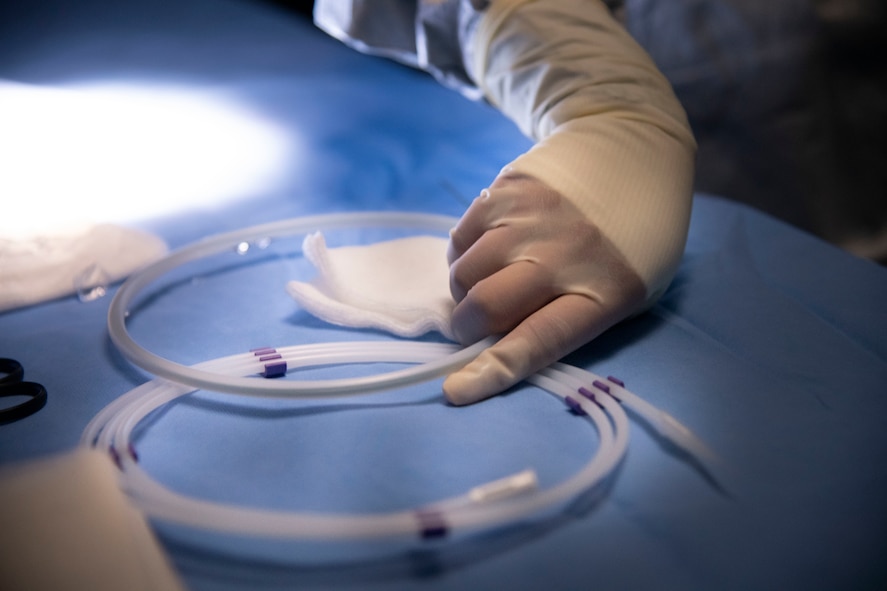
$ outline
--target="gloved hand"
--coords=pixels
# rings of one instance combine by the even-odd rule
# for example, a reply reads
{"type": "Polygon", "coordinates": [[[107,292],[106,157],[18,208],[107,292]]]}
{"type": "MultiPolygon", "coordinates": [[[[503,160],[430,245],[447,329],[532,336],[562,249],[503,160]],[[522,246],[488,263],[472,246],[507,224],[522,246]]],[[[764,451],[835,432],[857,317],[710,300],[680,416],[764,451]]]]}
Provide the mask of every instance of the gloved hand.
{"type": "Polygon", "coordinates": [[[695,144],[684,114],[669,85],[647,55],[613,19],[603,3],[591,0],[491,0],[464,51],[469,73],[487,99],[537,143],[504,168],[491,187],[474,202],[451,234],[451,292],[458,303],[452,320],[455,336],[465,344],[490,334],[505,334],[499,343],[445,381],[444,390],[451,403],[466,404],[495,394],[584,344],[620,320],[651,305],[666,288],[678,264],[687,234],[691,200],[695,144]]]}
{"type": "Polygon", "coordinates": [[[450,403],[459,405],[475,402],[499,392],[583,345],[623,318],[640,310],[646,299],[646,286],[612,243],[570,201],[531,176],[505,173],[477,198],[451,233],[449,248],[451,291],[457,303],[451,323],[457,340],[467,345],[493,334],[506,333],[502,339],[444,382],[443,388],[450,403]]]}
{"type": "Polygon", "coordinates": [[[602,0],[452,0],[390,4],[402,17],[385,19],[384,11],[346,10],[337,1],[319,1],[315,15],[322,28],[360,49],[372,49],[428,71],[471,98],[484,97],[536,144],[506,166],[489,189],[473,203],[453,232],[450,253],[453,297],[458,301],[451,323],[458,339],[466,344],[489,334],[505,334],[497,345],[445,381],[444,392],[453,403],[465,404],[493,395],[588,341],[623,318],[653,304],[667,286],[679,262],[687,234],[691,204],[695,143],[685,114],[670,85],[647,54],[616,20],[602,0]]]}

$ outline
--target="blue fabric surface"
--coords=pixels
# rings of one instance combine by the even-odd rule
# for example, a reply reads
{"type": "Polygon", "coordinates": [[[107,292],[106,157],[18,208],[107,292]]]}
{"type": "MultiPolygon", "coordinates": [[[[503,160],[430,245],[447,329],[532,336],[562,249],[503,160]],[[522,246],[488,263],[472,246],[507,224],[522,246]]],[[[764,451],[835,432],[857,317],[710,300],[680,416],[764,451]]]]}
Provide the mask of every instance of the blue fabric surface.
{"type": "MultiPolygon", "coordinates": [[[[553,519],[478,538],[396,549],[379,560],[362,544],[338,548],[219,537],[157,524],[167,548],[190,588],[519,589],[881,589],[886,585],[887,444],[882,425],[887,399],[887,273],[754,211],[713,197],[697,195],[687,251],[674,284],[656,308],[613,329],[567,359],[574,364],[623,378],[631,389],[675,416],[708,442],[725,460],[722,489],[634,422],[628,455],[603,499],[553,519]]],[[[0,77],[45,86],[86,79],[161,80],[230,92],[298,138],[304,147],[289,176],[275,189],[208,209],[140,222],[178,247],[212,233],[309,213],[374,209],[428,211],[457,215],[506,162],[529,144],[493,110],[440,87],[428,77],[348,50],[304,23],[263,4],[198,0],[124,5],[93,0],[67,10],[20,9],[13,20],[0,17],[0,77]]],[[[290,510],[373,511],[416,506],[532,465],[545,486],[571,475],[593,453],[596,435],[551,397],[527,385],[468,409],[445,406],[437,381],[406,390],[338,401],[259,401],[204,392],[170,407],[142,429],[136,442],[142,462],[157,479],[182,492],[239,503],[290,510]]],[[[260,346],[390,337],[330,327],[298,310],[284,292],[285,281],[309,274],[295,238],[243,256],[223,255],[190,265],[157,287],[135,311],[129,325],[138,342],[179,362],[192,363],[260,346]]],[[[37,415],[0,427],[0,464],[36,458],[74,447],[86,423],[107,403],[149,378],[116,353],[104,327],[109,298],[83,304],[72,297],[0,315],[0,356],[21,360],[29,378],[47,385],[50,402],[37,415]]],[[[359,242],[381,237],[379,232],[352,232],[338,239],[359,242]]]]}

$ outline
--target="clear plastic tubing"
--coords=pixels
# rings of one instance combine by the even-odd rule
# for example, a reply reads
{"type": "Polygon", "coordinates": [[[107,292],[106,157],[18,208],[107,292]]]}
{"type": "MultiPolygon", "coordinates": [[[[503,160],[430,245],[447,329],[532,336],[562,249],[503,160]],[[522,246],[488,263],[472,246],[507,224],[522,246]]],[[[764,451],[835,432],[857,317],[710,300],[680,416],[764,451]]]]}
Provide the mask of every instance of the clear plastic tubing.
{"type": "Polygon", "coordinates": [[[180,495],[156,482],[140,467],[132,450],[131,433],[150,412],[198,389],[264,397],[311,397],[352,396],[405,386],[445,375],[464,365],[496,340],[492,337],[462,350],[455,345],[393,341],[389,342],[325,343],[276,348],[288,372],[300,367],[352,363],[390,362],[416,364],[406,369],[357,378],[321,380],[270,380],[257,377],[266,367],[252,351],[186,367],[141,348],[126,330],[126,318],[132,302],[154,281],[179,266],[215,254],[233,250],[237,245],[322,230],[373,227],[398,227],[445,233],[456,223],[455,217],[397,212],[315,215],[266,224],[211,237],[180,249],[131,276],[118,290],[109,308],[108,325],[111,338],[126,359],[161,378],[138,387],[109,404],[88,425],[82,436],[82,444],[107,450],[120,466],[122,486],[145,512],[156,518],[213,531],[270,537],[328,539],[379,537],[418,533],[423,537],[436,537],[442,531],[481,528],[504,524],[567,501],[598,484],[623,458],[628,442],[628,420],[618,401],[623,402],[678,445],[697,455],[704,455],[704,445],[674,419],[623,388],[620,381],[601,377],[558,362],[527,380],[563,399],[574,412],[591,422],[599,434],[599,447],[588,463],[570,478],[544,491],[532,490],[536,475],[521,474],[472,489],[469,493],[415,509],[385,514],[353,515],[283,513],[209,502],[180,495]],[[487,490],[497,491],[491,495],[481,494],[487,490]]]}
{"type": "MultiPolygon", "coordinates": [[[[570,478],[545,490],[535,490],[535,475],[524,473],[477,487],[465,494],[414,509],[378,514],[331,514],[283,512],[234,506],[191,498],[172,491],[153,480],[138,464],[131,443],[132,434],[140,422],[154,410],[194,391],[191,387],[158,379],[138,387],[111,403],[90,422],[82,436],[82,444],[106,450],[115,458],[121,471],[121,485],[141,509],[154,518],[209,531],[274,538],[335,540],[419,535],[425,539],[459,530],[473,530],[505,524],[567,502],[594,486],[607,476],[624,456],[628,443],[628,421],[619,404],[603,391],[596,390],[594,400],[577,394],[574,378],[560,370],[530,377],[530,381],[567,401],[576,414],[589,421],[598,432],[599,446],[588,463],[570,478]],[[473,494],[492,486],[496,495],[473,494]]],[[[320,346],[306,345],[278,349],[290,370],[300,367],[378,361],[430,363],[452,354],[456,346],[424,343],[373,342],[369,343],[333,343],[320,346]]],[[[199,364],[195,369],[221,375],[256,371],[254,355],[241,354],[199,364]]]]}
{"type": "Polygon", "coordinates": [[[240,244],[324,230],[373,227],[393,227],[447,233],[458,220],[449,216],[403,212],[360,212],[308,216],[264,224],[206,238],[176,251],[135,273],[121,285],[110,305],[108,316],[108,328],[111,339],[122,354],[134,364],[155,375],[200,389],[244,395],[310,397],[347,396],[370,393],[411,384],[448,374],[463,366],[496,340],[491,338],[425,363],[405,369],[365,377],[309,381],[256,379],[250,377],[226,375],[202,366],[186,366],[152,353],[137,343],[127,331],[126,320],[132,301],[154,281],[181,265],[212,255],[232,250],[240,244]]]}
{"type": "Polygon", "coordinates": [[[581,368],[558,362],[541,371],[540,374],[547,375],[551,372],[559,372],[563,380],[573,384],[577,388],[589,383],[604,384],[608,392],[617,400],[633,411],[664,438],[702,463],[711,471],[721,467],[721,459],[699,438],[670,414],[654,406],[636,394],[628,390],[620,383],[614,382],[581,368]]]}

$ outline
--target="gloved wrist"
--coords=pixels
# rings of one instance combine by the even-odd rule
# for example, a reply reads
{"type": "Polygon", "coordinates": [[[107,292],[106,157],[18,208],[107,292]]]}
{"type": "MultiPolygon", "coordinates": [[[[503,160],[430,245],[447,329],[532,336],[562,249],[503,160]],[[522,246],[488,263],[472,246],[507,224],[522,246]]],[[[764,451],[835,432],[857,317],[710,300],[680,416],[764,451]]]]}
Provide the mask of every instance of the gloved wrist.
{"type": "Polygon", "coordinates": [[[688,229],[696,146],[683,110],[669,84],[643,49],[635,42],[601,1],[540,0],[494,0],[486,11],[475,35],[471,72],[486,97],[538,144],[502,171],[532,176],[565,197],[614,244],[647,286],[647,301],[652,302],[666,287],[681,257],[688,229]]]}
{"type": "Polygon", "coordinates": [[[575,206],[577,212],[599,229],[646,285],[646,298],[648,306],[665,290],[679,263],[685,244],[689,223],[692,193],[694,146],[683,138],[673,136],[648,123],[598,116],[589,116],[562,124],[555,132],[504,168],[501,174],[523,174],[535,178],[558,193],[575,206]]]}

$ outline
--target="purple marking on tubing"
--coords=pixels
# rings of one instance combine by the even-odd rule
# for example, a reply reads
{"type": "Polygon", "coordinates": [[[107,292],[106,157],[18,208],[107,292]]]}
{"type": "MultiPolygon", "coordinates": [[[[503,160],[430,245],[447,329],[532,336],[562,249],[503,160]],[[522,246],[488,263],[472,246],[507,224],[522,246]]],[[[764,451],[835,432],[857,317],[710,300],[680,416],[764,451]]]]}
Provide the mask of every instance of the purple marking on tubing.
{"type": "Polygon", "coordinates": [[[265,364],[265,368],[262,374],[265,378],[273,378],[282,376],[286,374],[287,370],[287,364],[284,360],[283,362],[273,363],[269,363],[265,364]]]}
{"type": "Polygon", "coordinates": [[[595,387],[608,394],[610,394],[610,389],[609,385],[598,380],[594,380],[592,384],[595,387]]]}
{"type": "Polygon", "coordinates": [[[595,393],[589,390],[584,387],[579,387],[578,391],[581,395],[593,402],[597,403],[596,397],[595,393]]]}
{"type": "Polygon", "coordinates": [[[282,354],[281,356],[279,353],[264,355],[260,357],[259,356],[259,361],[262,362],[278,359],[282,359],[282,354]]]}
{"type": "Polygon", "coordinates": [[[565,396],[564,400],[567,405],[575,414],[580,415],[585,415],[586,413],[579,402],[575,399],[569,396],[565,396]]]}
{"type": "Polygon", "coordinates": [[[419,522],[421,528],[420,533],[420,537],[425,540],[445,537],[449,529],[444,519],[439,513],[432,511],[417,511],[415,514],[419,522]]]}
{"type": "Polygon", "coordinates": [[[118,469],[123,470],[122,461],[119,452],[114,447],[110,447],[109,452],[111,457],[118,469]]]}
{"type": "Polygon", "coordinates": [[[131,456],[133,460],[137,462],[139,461],[139,457],[137,452],[133,444],[131,442],[128,446],[129,455],[131,456]]]}
{"type": "MultiPolygon", "coordinates": [[[[624,383],[619,379],[612,376],[608,376],[607,379],[609,381],[613,384],[624,388],[624,383]]],[[[617,402],[622,403],[622,399],[615,393],[617,392],[612,392],[608,386],[606,391],[610,394],[610,396],[616,400],[617,402]]],[[[594,384],[596,385],[599,383],[595,380],[594,384]]],[[[607,384],[602,384],[605,386],[607,384]]]]}
{"type": "Polygon", "coordinates": [[[255,356],[259,356],[276,352],[276,348],[266,347],[250,349],[250,352],[254,353],[255,356]]]}

